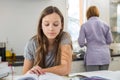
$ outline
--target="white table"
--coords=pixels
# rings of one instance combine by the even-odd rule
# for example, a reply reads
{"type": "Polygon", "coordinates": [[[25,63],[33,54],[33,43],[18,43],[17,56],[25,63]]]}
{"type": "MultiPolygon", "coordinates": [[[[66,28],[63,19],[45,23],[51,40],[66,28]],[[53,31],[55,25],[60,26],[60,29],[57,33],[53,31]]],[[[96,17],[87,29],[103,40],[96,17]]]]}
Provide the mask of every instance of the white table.
{"type": "MultiPolygon", "coordinates": [[[[22,76],[20,75],[13,75],[15,76],[10,75],[2,79],[5,80],[16,80],[20,77],[22,76]]],[[[64,80],[70,80],[68,77],[64,76],[63,75],[64,80]]]]}
{"type": "MultiPolygon", "coordinates": [[[[91,77],[91,76],[98,76],[98,77],[103,77],[103,78],[106,78],[111,80],[120,80],[120,71],[93,71],[93,72],[82,72],[82,73],[75,73],[73,74],[72,72],[71,76],[75,76],[75,75],[82,75],[87,77],[91,77]]],[[[17,80],[17,78],[21,77],[22,75],[15,75],[13,77],[10,75],[2,80],[17,80]],[[13,79],[12,78],[13,78],[13,79]]],[[[64,80],[70,80],[70,78],[69,77],[63,76],[64,80]]],[[[73,79],[76,80],[76,79],[73,79]]],[[[78,80],[78,79],[77,80],[78,80]]]]}
{"type": "Polygon", "coordinates": [[[112,71],[104,70],[102,71],[97,71],[89,72],[75,73],[68,76],[71,76],[80,75],[84,76],[89,77],[95,76],[105,78],[111,80],[120,80],[120,71],[112,71]]]}

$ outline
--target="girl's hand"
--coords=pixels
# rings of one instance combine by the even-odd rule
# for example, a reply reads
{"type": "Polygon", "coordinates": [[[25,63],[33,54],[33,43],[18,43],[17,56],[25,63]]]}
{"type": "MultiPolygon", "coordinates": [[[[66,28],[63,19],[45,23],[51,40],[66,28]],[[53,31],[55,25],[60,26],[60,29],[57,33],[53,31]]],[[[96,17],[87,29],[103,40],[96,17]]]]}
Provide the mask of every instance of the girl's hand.
{"type": "Polygon", "coordinates": [[[42,68],[38,66],[34,66],[34,67],[30,69],[27,73],[40,75],[42,74],[46,74],[45,73],[42,69],[42,68]]]}

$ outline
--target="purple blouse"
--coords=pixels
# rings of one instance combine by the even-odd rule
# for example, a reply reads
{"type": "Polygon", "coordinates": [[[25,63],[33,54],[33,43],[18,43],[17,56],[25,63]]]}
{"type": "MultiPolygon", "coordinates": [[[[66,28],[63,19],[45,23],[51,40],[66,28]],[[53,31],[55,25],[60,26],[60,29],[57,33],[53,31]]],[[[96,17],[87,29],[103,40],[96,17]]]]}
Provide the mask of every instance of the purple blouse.
{"type": "Polygon", "coordinates": [[[82,47],[86,45],[87,49],[86,53],[85,54],[85,61],[86,65],[100,65],[109,64],[110,62],[110,57],[109,44],[112,43],[113,40],[112,35],[110,29],[110,27],[103,22],[97,17],[91,17],[88,21],[81,26],[81,29],[79,35],[78,42],[81,48],[82,47]]]}

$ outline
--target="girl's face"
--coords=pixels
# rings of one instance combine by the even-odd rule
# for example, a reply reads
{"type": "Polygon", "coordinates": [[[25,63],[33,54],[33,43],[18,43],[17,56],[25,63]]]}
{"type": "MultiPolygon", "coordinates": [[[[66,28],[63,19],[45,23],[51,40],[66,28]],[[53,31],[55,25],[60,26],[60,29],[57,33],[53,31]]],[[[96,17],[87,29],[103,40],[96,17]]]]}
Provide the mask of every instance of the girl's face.
{"type": "Polygon", "coordinates": [[[53,14],[50,14],[46,16],[42,19],[42,29],[45,36],[50,40],[51,40],[55,39],[58,34],[59,34],[61,29],[62,29],[62,25],[60,16],[56,13],[51,13],[53,14]]]}

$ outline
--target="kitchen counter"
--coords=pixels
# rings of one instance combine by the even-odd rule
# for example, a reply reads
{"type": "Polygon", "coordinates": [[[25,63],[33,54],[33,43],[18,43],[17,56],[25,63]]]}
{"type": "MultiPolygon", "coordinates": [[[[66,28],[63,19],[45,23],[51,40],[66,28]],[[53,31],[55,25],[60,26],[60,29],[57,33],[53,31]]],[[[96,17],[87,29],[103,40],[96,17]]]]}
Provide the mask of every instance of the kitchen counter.
{"type": "Polygon", "coordinates": [[[12,66],[23,66],[24,59],[23,55],[17,55],[16,57],[15,55],[15,60],[11,61],[8,61],[8,64],[12,66]]]}
{"type": "MultiPolygon", "coordinates": [[[[84,57],[82,56],[79,58],[76,57],[76,53],[74,53],[72,57],[73,57],[73,61],[85,60],[84,59],[84,57]]],[[[115,55],[111,55],[111,57],[120,57],[120,54],[113,54],[115,55]]]]}
{"type": "MultiPolygon", "coordinates": [[[[23,62],[24,58],[21,54],[20,56],[16,56],[16,61],[11,65],[14,66],[23,66],[23,62]]],[[[74,53],[72,57],[74,59],[71,61],[80,61],[84,60],[84,55],[80,56],[80,58],[78,58],[76,57],[76,53],[74,53]]],[[[120,57],[120,54],[113,54],[115,55],[111,55],[111,57],[120,57]]]]}
{"type": "Polygon", "coordinates": [[[111,55],[111,57],[119,57],[120,55],[120,54],[113,54],[115,55],[111,55]]]}

